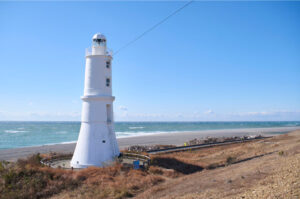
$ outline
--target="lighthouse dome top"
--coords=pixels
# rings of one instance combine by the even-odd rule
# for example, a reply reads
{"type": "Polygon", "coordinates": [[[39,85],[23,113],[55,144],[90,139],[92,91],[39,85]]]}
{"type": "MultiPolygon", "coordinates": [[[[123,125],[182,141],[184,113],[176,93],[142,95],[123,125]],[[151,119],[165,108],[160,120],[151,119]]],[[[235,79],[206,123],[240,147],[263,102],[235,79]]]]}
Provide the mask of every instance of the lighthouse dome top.
{"type": "Polygon", "coordinates": [[[94,40],[92,41],[97,40],[106,40],[106,38],[103,34],[99,33],[96,33],[93,37],[92,39],[94,40]]]}

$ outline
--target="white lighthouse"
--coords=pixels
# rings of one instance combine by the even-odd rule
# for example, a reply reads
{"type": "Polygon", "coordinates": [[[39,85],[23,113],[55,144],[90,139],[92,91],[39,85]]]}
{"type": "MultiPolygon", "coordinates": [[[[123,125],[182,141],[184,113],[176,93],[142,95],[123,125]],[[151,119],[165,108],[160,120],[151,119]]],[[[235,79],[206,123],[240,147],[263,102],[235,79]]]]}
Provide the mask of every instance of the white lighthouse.
{"type": "Polygon", "coordinates": [[[114,98],[112,95],[112,78],[111,65],[112,55],[106,50],[106,39],[104,35],[100,34],[95,34],[92,39],[93,43],[91,48],[86,51],[85,81],[84,88],[84,94],[81,98],[83,102],[82,109],[81,125],[80,132],[75,150],[71,162],[71,167],[76,168],[85,168],[91,166],[104,166],[106,162],[110,162],[120,153],[114,130],[113,109],[113,104],[114,98]]]}

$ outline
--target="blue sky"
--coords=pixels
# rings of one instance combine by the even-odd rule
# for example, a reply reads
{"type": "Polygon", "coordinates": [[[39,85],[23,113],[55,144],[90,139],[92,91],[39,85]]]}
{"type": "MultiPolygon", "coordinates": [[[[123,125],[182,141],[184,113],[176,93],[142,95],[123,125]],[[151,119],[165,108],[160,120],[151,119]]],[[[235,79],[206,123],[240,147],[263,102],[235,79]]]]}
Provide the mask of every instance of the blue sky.
{"type": "MultiPolygon", "coordinates": [[[[114,105],[116,121],[190,121],[233,120],[300,120],[300,2],[193,2],[193,3],[145,36],[115,56],[112,64],[113,70],[113,94],[117,97],[114,105]]],[[[115,51],[184,4],[184,2],[31,2],[0,2],[0,69],[1,73],[0,84],[1,95],[0,100],[0,120],[80,120],[81,104],[80,97],[83,93],[85,54],[85,49],[91,45],[91,38],[94,33],[100,32],[106,35],[109,48],[115,51]]]]}

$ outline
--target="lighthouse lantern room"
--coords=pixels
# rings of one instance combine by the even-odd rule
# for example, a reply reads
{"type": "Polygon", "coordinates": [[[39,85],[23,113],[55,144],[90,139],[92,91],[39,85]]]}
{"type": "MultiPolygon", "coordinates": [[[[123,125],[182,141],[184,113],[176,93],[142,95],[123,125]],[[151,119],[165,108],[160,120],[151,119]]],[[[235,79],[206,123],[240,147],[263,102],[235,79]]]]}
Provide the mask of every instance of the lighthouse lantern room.
{"type": "Polygon", "coordinates": [[[89,166],[104,166],[113,160],[115,157],[119,155],[119,149],[114,130],[113,105],[114,98],[112,95],[112,81],[111,65],[112,55],[107,51],[106,44],[106,37],[99,33],[93,36],[92,43],[92,47],[86,51],[85,81],[84,86],[84,95],[81,97],[82,101],[82,107],[81,126],[79,135],[75,150],[71,162],[71,167],[76,168],[85,168],[89,166]]]}

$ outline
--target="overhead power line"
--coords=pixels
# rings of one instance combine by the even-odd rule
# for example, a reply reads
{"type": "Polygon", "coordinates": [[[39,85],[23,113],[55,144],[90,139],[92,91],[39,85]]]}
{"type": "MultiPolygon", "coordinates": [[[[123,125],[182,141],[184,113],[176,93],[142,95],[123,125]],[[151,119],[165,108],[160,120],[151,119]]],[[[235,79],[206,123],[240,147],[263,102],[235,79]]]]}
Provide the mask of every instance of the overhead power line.
{"type": "Polygon", "coordinates": [[[117,50],[112,54],[115,55],[119,53],[119,52],[129,46],[135,42],[140,39],[148,33],[150,32],[157,27],[166,21],[173,16],[178,13],[193,2],[195,0],[190,0],[192,1],[189,1],[185,4],[170,14],[166,17],[164,18],[160,21],[148,29],[131,41],[127,43],[123,46],[117,50]]]}

